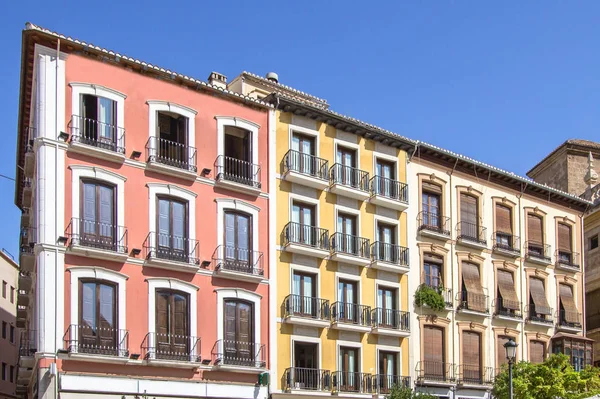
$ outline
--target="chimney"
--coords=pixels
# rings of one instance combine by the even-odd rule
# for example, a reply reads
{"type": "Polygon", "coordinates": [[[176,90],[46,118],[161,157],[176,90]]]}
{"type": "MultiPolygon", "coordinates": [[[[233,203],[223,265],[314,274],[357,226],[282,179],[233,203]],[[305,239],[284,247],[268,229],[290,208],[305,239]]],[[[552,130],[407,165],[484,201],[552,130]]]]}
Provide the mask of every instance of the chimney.
{"type": "Polygon", "coordinates": [[[266,75],[266,79],[275,83],[278,83],[278,74],[274,72],[268,72],[266,75]]]}
{"type": "Polygon", "coordinates": [[[216,72],[211,72],[211,73],[208,78],[208,83],[217,87],[224,89],[226,89],[227,85],[227,80],[226,76],[220,73],[216,72]]]}

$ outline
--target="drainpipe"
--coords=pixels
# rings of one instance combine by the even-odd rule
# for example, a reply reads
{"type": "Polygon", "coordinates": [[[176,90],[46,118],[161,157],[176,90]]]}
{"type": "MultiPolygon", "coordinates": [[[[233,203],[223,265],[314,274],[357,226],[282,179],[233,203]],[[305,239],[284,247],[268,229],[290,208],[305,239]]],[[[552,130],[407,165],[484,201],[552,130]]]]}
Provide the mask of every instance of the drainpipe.
{"type": "MultiPolygon", "coordinates": [[[[519,235],[521,239],[524,238],[522,229],[523,215],[523,211],[521,205],[521,199],[524,191],[527,186],[525,186],[517,197],[518,199],[518,215],[519,235]]],[[[523,295],[524,283],[523,272],[524,274],[524,261],[522,256],[519,262],[520,262],[520,270],[519,275],[521,296],[523,304],[529,301],[525,290],[525,295],[523,295]]],[[[525,335],[524,328],[522,328],[521,335],[521,359],[524,360],[525,346],[526,340],[525,335]]],[[[522,248],[519,249],[522,250],[522,248]]],[[[527,315],[524,316],[527,317],[527,315]]]]}
{"type": "MultiPolygon", "coordinates": [[[[453,304],[452,309],[452,356],[453,364],[455,368],[455,373],[457,370],[457,365],[453,363],[456,359],[456,347],[455,343],[456,331],[456,309],[454,305],[454,295],[458,294],[453,291],[451,296],[451,300],[453,304]]],[[[453,200],[453,192],[452,177],[458,162],[458,159],[457,159],[453,168],[448,174],[449,176],[449,189],[450,215],[450,221],[452,224],[453,200]]],[[[450,254],[450,263],[451,271],[450,276],[452,280],[452,286],[454,289],[454,266],[455,252],[456,246],[452,239],[450,241],[451,249],[450,254]]],[[[451,235],[453,230],[451,225],[450,229],[451,235]]],[[[454,397],[454,390],[453,395],[454,397]]]]}
{"type": "Polygon", "coordinates": [[[57,299],[58,281],[58,249],[56,241],[59,235],[57,219],[58,215],[58,187],[57,183],[58,173],[58,153],[59,149],[57,140],[59,132],[58,125],[58,73],[60,54],[60,39],[57,39],[56,57],[55,66],[55,150],[54,181],[55,187],[54,191],[55,201],[54,211],[55,235],[55,247],[54,251],[55,263],[54,299],[55,310],[54,325],[54,340],[53,342],[55,346],[54,363],[54,369],[56,370],[56,374],[54,377],[54,398],[58,399],[58,376],[59,374],[57,364],[58,349],[57,340],[57,321],[58,303],[57,299]]]}
{"type": "Polygon", "coordinates": [[[586,284],[585,261],[585,239],[584,232],[585,234],[584,225],[584,213],[579,215],[580,225],[580,235],[581,239],[580,248],[580,256],[582,272],[582,289],[582,316],[583,336],[586,337],[587,335],[587,323],[585,315],[586,315],[586,284]]]}

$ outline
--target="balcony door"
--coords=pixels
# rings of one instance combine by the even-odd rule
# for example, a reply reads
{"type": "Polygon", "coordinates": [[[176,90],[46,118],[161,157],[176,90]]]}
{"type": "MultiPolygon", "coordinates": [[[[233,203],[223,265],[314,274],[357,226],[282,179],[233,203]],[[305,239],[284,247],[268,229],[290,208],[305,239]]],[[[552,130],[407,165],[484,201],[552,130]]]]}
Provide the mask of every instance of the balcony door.
{"type": "Polygon", "coordinates": [[[441,188],[436,185],[423,183],[422,204],[422,222],[423,226],[435,229],[441,228],[441,212],[440,208],[441,188]]]}
{"type": "Polygon", "coordinates": [[[190,161],[188,154],[187,142],[188,140],[188,118],[174,113],[166,112],[157,112],[158,147],[158,160],[164,163],[179,167],[188,165],[190,161]]]}
{"type": "Polygon", "coordinates": [[[252,240],[251,229],[252,219],[250,215],[237,212],[225,212],[225,229],[224,233],[225,255],[225,259],[226,267],[235,270],[252,273],[253,264],[252,255],[252,240]]]}
{"type": "Polygon", "coordinates": [[[393,328],[397,325],[396,304],[396,290],[391,288],[383,287],[378,287],[377,292],[377,309],[378,307],[377,321],[381,327],[393,328]]]}
{"type": "Polygon", "coordinates": [[[156,293],[156,357],[168,359],[186,359],[189,354],[189,296],[182,292],[170,290],[157,290],[156,293]]]}
{"type": "Polygon", "coordinates": [[[424,283],[428,286],[434,288],[438,288],[443,284],[442,279],[442,264],[436,262],[432,260],[426,259],[423,264],[424,270],[424,283]]]}
{"type": "Polygon", "coordinates": [[[254,319],[253,314],[254,312],[253,305],[249,302],[237,300],[225,300],[224,305],[225,310],[224,325],[224,360],[227,364],[254,365],[254,360],[256,355],[254,345],[254,319]]]}
{"type": "Polygon", "coordinates": [[[115,285],[104,281],[87,280],[79,280],[79,323],[77,336],[71,337],[77,344],[77,351],[86,353],[90,353],[110,355],[117,355],[117,349],[116,300],[117,302],[115,285]]]}
{"type": "Polygon", "coordinates": [[[317,313],[316,292],[316,276],[311,274],[302,273],[298,272],[294,272],[293,277],[293,296],[294,294],[292,305],[294,314],[311,317],[316,317],[317,313]]]}
{"type": "Polygon", "coordinates": [[[397,186],[395,182],[395,171],[396,167],[395,163],[391,162],[385,161],[378,159],[376,165],[376,176],[375,185],[374,189],[376,193],[387,197],[394,198],[398,196],[397,190],[397,186]]]}
{"type": "Polygon", "coordinates": [[[336,155],[336,163],[338,164],[337,177],[336,181],[342,184],[347,185],[354,186],[358,186],[358,177],[355,171],[356,165],[356,151],[339,146],[338,145],[336,155]]]}
{"type": "Polygon", "coordinates": [[[292,140],[292,150],[296,151],[292,155],[290,168],[305,174],[312,175],[316,175],[316,167],[314,157],[314,138],[309,136],[294,133],[292,140]]]}
{"type": "Polygon", "coordinates": [[[338,373],[337,379],[339,379],[338,383],[340,387],[340,390],[345,391],[356,392],[360,391],[360,384],[361,380],[358,374],[359,372],[359,348],[344,347],[340,347],[339,352],[339,364],[341,373],[338,373]]]}
{"type": "Polygon", "coordinates": [[[393,352],[379,351],[379,361],[378,365],[379,369],[379,378],[378,380],[379,384],[378,388],[381,393],[388,393],[391,388],[400,383],[398,376],[397,365],[398,354],[393,352]]]}
{"type": "Polygon", "coordinates": [[[443,329],[431,326],[424,326],[423,345],[424,354],[422,371],[424,378],[429,379],[442,381],[447,378],[447,374],[446,368],[444,351],[445,351],[443,334],[445,333],[443,329]]]}
{"type": "Polygon", "coordinates": [[[313,228],[315,225],[315,213],[314,206],[304,203],[294,201],[292,208],[292,221],[294,224],[291,230],[292,237],[289,238],[294,242],[295,242],[311,246],[315,246],[317,238],[313,228]]]}
{"type": "Polygon", "coordinates": [[[353,281],[343,280],[340,279],[338,283],[338,291],[337,296],[339,304],[339,320],[344,322],[353,323],[357,323],[359,320],[359,316],[357,306],[357,300],[358,296],[357,283],[353,281]]]}
{"type": "Polygon", "coordinates": [[[188,255],[187,246],[188,248],[187,235],[187,204],[170,198],[158,198],[158,212],[157,257],[173,260],[187,262],[188,255]]]}
{"type": "Polygon", "coordinates": [[[341,233],[338,236],[338,242],[335,243],[336,247],[336,250],[347,253],[354,254],[358,254],[358,244],[356,235],[356,216],[342,213],[338,213],[337,222],[337,233],[341,233]]]}
{"type": "Polygon", "coordinates": [[[116,102],[107,98],[91,95],[81,95],[81,106],[82,114],[79,122],[81,131],[79,133],[86,144],[100,146],[113,150],[117,140],[116,133],[116,102]]]}
{"type": "Polygon", "coordinates": [[[314,343],[294,342],[294,367],[295,367],[293,379],[295,385],[291,388],[298,389],[320,389],[322,382],[319,368],[318,351],[318,344],[314,343]]]}
{"type": "Polygon", "coordinates": [[[462,338],[462,357],[463,361],[462,370],[462,377],[464,381],[470,382],[481,383],[482,378],[481,371],[481,335],[478,333],[464,330],[462,338]]]}
{"type": "Polygon", "coordinates": [[[473,240],[479,240],[479,228],[478,205],[478,199],[471,195],[460,193],[460,219],[461,223],[460,234],[463,238],[469,238],[473,240]]]}
{"type": "Polygon", "coordinates": [[[232,126],[226,126],[224,134],[224,171],[228,179],[245,184],[249,184],[254,181],[253,170],[251,161],[252,159],[252,133],[246,130],[232,126]]]}
{"type": "Polygon", "coordinates": [[[112,249],[116,246],[115,203],[116,189],[112,186],[102,184],[97,182],[82,181],[82,203],[81,215],[84,216],[80,219],[78,228],[81,235],[81,244],[96,247],[107,249],[112,249]]]}
{"type": "Polygon", "coordinates": [[[377,223],[377,235],[378,247],[376,248],[377,254],[376,252],[377,259],[388,262],[393,263],[397,261],[398,256],[397,256],[395,244],[396,244],[396,226],[382,223],[377,223]]]}

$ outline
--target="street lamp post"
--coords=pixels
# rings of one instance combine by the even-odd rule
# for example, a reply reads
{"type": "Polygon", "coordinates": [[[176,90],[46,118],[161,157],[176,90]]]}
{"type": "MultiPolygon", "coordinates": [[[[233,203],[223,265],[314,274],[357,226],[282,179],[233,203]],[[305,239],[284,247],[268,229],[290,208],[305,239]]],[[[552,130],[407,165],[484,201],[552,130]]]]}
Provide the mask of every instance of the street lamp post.
{"type": "Polygon", "coordinates": [[[509,373],[509,399],[513,399],[513,391],[512,370],[513,364],[516,358],[516,349],[518,345],[512,338],[508,338],[510,339],[503,345],[506,351],[506,357],[508,361],[509,373]]]}

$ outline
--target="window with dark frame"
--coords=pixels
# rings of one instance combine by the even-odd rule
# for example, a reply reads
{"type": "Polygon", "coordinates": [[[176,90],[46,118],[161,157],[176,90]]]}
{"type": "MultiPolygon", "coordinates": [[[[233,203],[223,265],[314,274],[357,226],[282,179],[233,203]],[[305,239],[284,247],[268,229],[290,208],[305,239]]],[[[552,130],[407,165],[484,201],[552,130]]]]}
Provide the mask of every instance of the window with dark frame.
{"type": "Polygon", "coordinates": [[[423,282],[428,286],[433,288],[437,288],[443,286],[443,262],[442,258],[435,255],[428,254],[424,254],[424,258],[423,267],[424,277],[423,282]]]}
{"type": "Polygon", "coordinates": [[[8,326],[7,322],[3,321],[2,322],[2,338],[5,339],[7,338],[7,326],[8,326]]]}
{"type": "Polygon", "coordinates": [[[316,275],[297,271],[294,271],[293,276],[292,294],[294,295],[292,306],[292,310],[295,314],[312,317],[316,317],[319,310],[319,303],[317,303],[316,292],[316,275]]]}
{"type": "Polygon", "coordinates": [[[357,166],[357,154],[356,150],[340,146],[337,146],[336,155],[336,164],[334,172],[335,181],[344,185],[355,187],[359,187],[359,176],[356,170],[357,166]]]}
{"type": "Polygon", "coordinates": [[[357,254],[360,252],[359,243],[357,237],[357,216],[340,212],[337,217],[337,228],[336,233],[339,233],[337,238],[334,244],[337,251],[353,254],[357,254]]]}
{"type": "Polygon", "coordinates": [[[443,215],[443,211],[441,205],[442,188],[437,184],[426,182],[422,182],[422,193],[421,197],[422,205],[422,225],[434,229],[439,229],[443,227],[441,221],[443,215]]]}
{"type": "Polygon", "coordinates": [[[15,287],[12,287],[11,285],[10,290],[10,302],[14,304],[15,302],[15,287]]]}
{"type": "Polygon", "coordinates": [[[340,372],[337,376],[338,380],[337,382],[341,391],[359,392],[360,390],[361,379],[357,374],[359,371],[360,357],[360,348],[348,347],[340,346],[339,351],[338,369],[340,372]]]}
{"type": "Polygon", "coordinates": [[[399,186],[396,181],[396,164],[397,163],[377,158],[376,161],[376,178],[374,181],[375,185],[373,188],[376,193],[391,198],[397,198],[399,194],[398,192],[399,186]]]}
{"type": "Polygon", "coordinates": [[[351,323],[358,323],[360,319],[359,311],[357,306],[358,304],[358,287],[356,281],[346,280],[340,279],[338,282],[338,286],[337,299],[339,303],[338,316],[340,321],[345,321],[351,323]]]}
{"type": "Polygon", "coordinates": [[[398,261],[399,254],[396,249],[397,233],[397,226],[390,224],[379,222],[377,222],[377,243],[374,247],[374,256],[379,260],[394,263],[398,261]]]}
{"type": "Polygon", "coordinates": [[[252,247],[252,216],[245,213],[234,211],[225,211],[224,216],[224,247],[225,267],[234,270],[250,273],[252,273],[254,261],[252,247]]]}
{"type": "Polygon", "coordinates": [[[74,342],[79,352],[88,353],[110,355],[114,356],[118,354],[117,305],[117,289],[114,283],[102,280],[79,279],[79,324],[77,328],[76,338],[74,342]]]}
{"type": "Polygon", "coordinates": [[[479,201],[477,197],[466,193],[460,193],[460,235],[463,239],[467,239],[473,241],[480,241],[479,225],[480,227],[479,218],[479,212],[478,207],[479,201]]]}
{"type": "Polygon", "coordinates": [[[558,249],[558,261],[565,264],[569,265],[573,264],[572,241],[572,229],[570,225],[563,223],[558,223],[557,227],[558,249]]]}
{"type": "Polygon", "coordinates": [[[544,250],[543,217],[530,213],[527,216],[527,232],[528,244],[527,250],[528,254],[539,257],[545,256],[544,250]]]}
{"type": "Polygon", "coordinates": [[[175,113],[159,111],[157,113],[158,158],[162,161],[179,167],[189,165],[190,159],[188,152],[188,135],[189,123],[188,118],[175,113]]]}
{"type": "Polygon", "coordinates": [[[224,352],[223,356],[226,363],[233,363],[247,366],[251,366],[255,365],[256,349],[254,343],[254,328],[254,307],[251,302],[234,299],[226,299],[224,302],[224,352]]]}
{"type": "Polygon", "coordinates": [[[3,362],[2,363],[2,380],[7,380],[7,363],[3,362]]]}
{"type": "Polygon", "coordinates": [[[256,150],[252,148],[252,132],[235,126],[226,126],[224,129],[224,172],[228,179],[245,184],[252,184],[255,179],[255,171],[252,162],[252,152],[256,150]]]}
{"type": "Polygon", "coordinates": [[[157,196],[157,257],[165,259],[169,259],[177,261],[188,262],[189,258],[188,225],[188,203],[173,198],[157,196]]]}
{"type": "Polygon", "coordinates": [[[378,388],[380,392],[384,394],[389,392],[393,387],[401,384],[402,382],[398,375],[398,352],[378,351],[378,372],[379,376],[378,381],[378,388]]]}
{"type": "Polygon", "coordinates": [[[598,235],[595,235],[590,238],[590,250],[598,248],[598,235]]]}
{"type": "Polygon", "coordinates": [[[11,364],[9,373],[9,379],[10,383],[13,383],[14,381],[14,376],[15,372],[14,374],[15,368],[11,364]]]}
{"type": "Polygon", "coordinates": [[[293,366],[298,369],[296,373],[294,373],[294,382],[297,388],[314,390],[319,389],[322,385],[321,377],[319,367],[319,345],[316,343],[308,343],[295,341],[293,345],[293,366]]]}
{"type": "Polygon", "coordinates": [[[8,282],[4,281],[2,283],[2,297],[6,299],[7,295],[7,283],[8,282]]]}
{"type": "Polygon", "coordinates": [[[317,161],[314,157],[315,153],[315,139],[314,137],[294,132],[292,138],[292,151],[291,156],[288,161],[292,164],[289,165],[290,169],[296,171],[313,176],[319,172],[318,168],[317,161]]]}
{"type": "Polygon", "coordinates": [[[74,227],[79,229],[79,240],[82,245],[111,250],[116,250],[116,209],[116,187],[95,181],[85,179],[81,181],[81,198],[80,211],[81,217],[79,221],[79,226],[74,227]]]}
{"type": "Polygon", "coordinates": [[[426,379],[430,379],[442,381],[448,377],[447,374],[445,362],[445,350],[444,329],[442,328],[428,325],[424,327],[423,334],[423,349],[424,353],[423,362],[423,366],[421,372],[426,379]]]}
{"type": "Polygon", "coordinates": [[[316,225],[315,218],[316,214],[314,205],[298,201],[293,201],[292,208],[292,227],[289,233],[290,237],[289,239],[293,242],[299,243],[312,246],[316,245],[320,239],[317,235],[314,226],[316,225]]]}
{"type": "Polygon", "coordinates": [[[78,138],[86,144],[98,146],[116,151],[117,135],[116,119],[117,115],[117,106],[115,101],[99,96],[85,94],[81,96],[81,114],[79,123],[80,131],[76,133],[81,136],[78,138]]]}
{"type": "Polygon", "coordinates": [[[495,210],[496,232],[495,240],[496,242],[496,246],[503,249],[514,250],[514,244],[512,222],[512,208],[501,204],[496,204],[495,210]]]}
{"type": "Polygon", "coordinates": [[[377,286],[377,313],[376,315],[378,324],[383,327],[394,328],[398,325],[398,319],[399,315],[396,314],[397,304],[397,289],[381,286],[377,286]]]}
{"type": "Polygon", "coordinates": [[[10,328],[10,333],[9,335],[10,339],[10,343],[15,343],[15,327],[12,325],[10,325],[9,330],[10,328]]]}
{"type": "Polygon", "coordinates": [[[190,312],[189,295],[183,292],[165,289],[158,289],[155,294],[156,296],[156,319],[155,323],[156,339],[156,358],[172,360],[189,360],[190,346],[189,332],[190,326],[190,312]]]}
{"type": "Polygon", "coordinates": [[[462,358],[463,362],[462,367],[462,375],[463,381],[478,383],[481,383],[482,377],[481,369],[482,365],[481,349],[482,343],[481,334],[473,331],[462,331],[462,358]]]}

